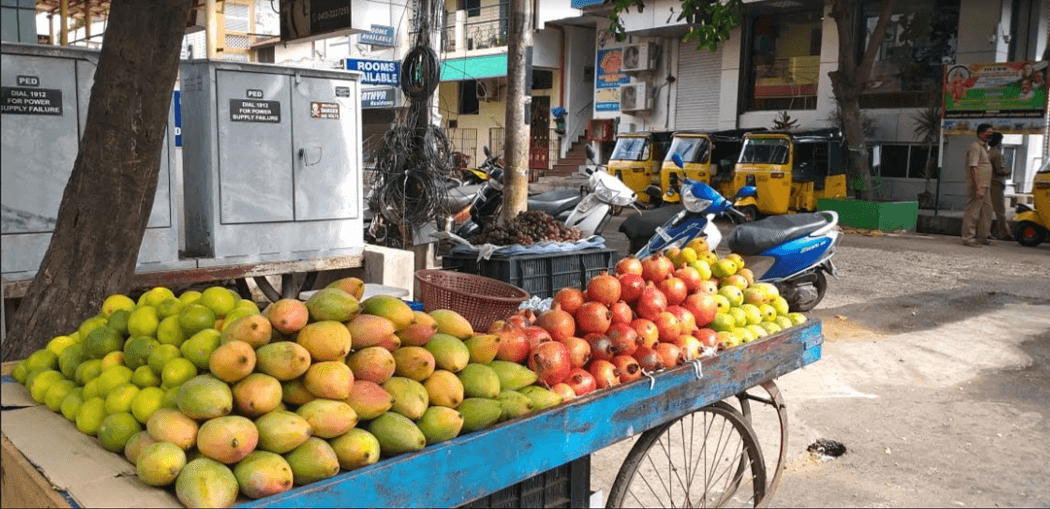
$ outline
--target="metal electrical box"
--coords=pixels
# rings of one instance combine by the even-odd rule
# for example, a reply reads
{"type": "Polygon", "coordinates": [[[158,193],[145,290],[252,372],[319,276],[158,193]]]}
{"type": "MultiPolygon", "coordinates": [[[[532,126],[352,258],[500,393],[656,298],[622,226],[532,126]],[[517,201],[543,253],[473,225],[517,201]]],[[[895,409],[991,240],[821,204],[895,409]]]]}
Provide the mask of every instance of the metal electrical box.
{"type": "MultiPolygon", "coordinates": [[[[97,50],[46,45],[3,43],[0,47],[2,96],[0,103],[2,146],[0,153],[0,171],[2,175],[2,273],[6,280],[32,279],[38,269],[52,237],[61,200],[78,154],[80,141],[85,127],[90,96],[99,55],[97,50]]],[[[174,160],[174,116],[169,112],[169,121],[161,157],[159,179],[152,210],[139,253],[137,271],[172,270],[194,265],[178,259],[180,225],[177,208],[181,206],[181,189],[174,160]]]]}
{"type": "Polygon", "coordinates": [[[364,247],[361,192],[362,164],[360,73],[202,60],[182,63],[181,72],[186,210],[186,251],[200,266],[302,259],[362,253],[364,247]]]}

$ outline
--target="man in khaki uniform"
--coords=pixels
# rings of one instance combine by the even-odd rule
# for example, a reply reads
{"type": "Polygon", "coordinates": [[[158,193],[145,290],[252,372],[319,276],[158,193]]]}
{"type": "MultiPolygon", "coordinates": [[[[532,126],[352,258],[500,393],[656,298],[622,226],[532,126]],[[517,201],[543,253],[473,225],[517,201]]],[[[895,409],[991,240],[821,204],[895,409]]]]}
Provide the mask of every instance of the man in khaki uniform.
{"type": "Polygon", "coordinates": [[[990,194],[990,188],[993,170],[987,147],[988,140],[993,133],[991,125],[982,122],[977,128],[977,139],[971,144],[966,153],[966,174],[967,204],[965,209],[961,232],[963,244],[967,246],[976,247],[989,244],[988,236],[991,224],[992,208],[990,194]]]}
{"type": "Polygon", "coordinates": [[[999,240],[1009,241],[1013,240],[1006,221],[1005,196],[1005,182],[1011,173],[1011,169],[1005,167],[1001,146],[1003,134],[996,132],[991,135],[988,144],[989,148],[988,152],[993,171],[990,190],[992,207],[995,219],[993,231],[999,240]]]}

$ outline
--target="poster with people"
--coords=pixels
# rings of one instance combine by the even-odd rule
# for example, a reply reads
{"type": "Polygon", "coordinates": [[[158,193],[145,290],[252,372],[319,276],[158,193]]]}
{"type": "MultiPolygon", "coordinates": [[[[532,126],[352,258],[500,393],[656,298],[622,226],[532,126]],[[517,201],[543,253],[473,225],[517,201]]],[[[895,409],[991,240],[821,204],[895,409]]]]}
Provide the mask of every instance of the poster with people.
{"type": "Polygon", "coordinates": [[[972,134],[978,123],[990,123],[996,131],[1006,134],[1039,134],[1044,131],[1046,123],[1045,112],[1047,99],[1048,81],[1047,62],[1006,62],[950,65],[946,67],[944,77],[944,126],[946,134],[972,134]]]}
{"type": "Polygon", "coordinates": [[[630,77],[622,70],[623,58],[623,47],[617,47],[598,50],[595,78],[595,111],[619,111],[620,97],[620,85],[630,83],[630,77]]]}

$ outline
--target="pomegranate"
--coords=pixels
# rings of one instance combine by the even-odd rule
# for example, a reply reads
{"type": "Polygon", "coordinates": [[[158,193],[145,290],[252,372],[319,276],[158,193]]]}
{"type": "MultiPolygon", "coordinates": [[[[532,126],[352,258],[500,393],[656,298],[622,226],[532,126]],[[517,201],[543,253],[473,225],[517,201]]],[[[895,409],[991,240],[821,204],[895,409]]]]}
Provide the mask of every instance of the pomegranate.
{"type": "Polygon", "coordinates": [[[717,333],[713,329],[707,328],[702,328],[696,331],[692,334],[706,347],[717,347],[719,343],[717,333]]]}
{"type": "Polygon", "coordinates": [[[585,301],[585,295],[581,289],[568,287],[558,291],[553,300],[553,304],[559,305],[562,310],[573,316],[579,308],[585,301]]]}
{"type": "Polygon", "coordinates": [[[584,303],[577,312],[576,319],[577,329],[586,333],[595,332],[603,334],[606,332],[611,324],[612,314],[607,306],[599,302],[591,301],[584,303]]]}
{"type": "Polygon", "coordinates": [[[633,356],[638,362],[639,366],[646,372],[654,372],[664,368],[665,367],[662,356],[653,349],[647,346],[642,346],[637,349],[633,356]]]}
{"type": "Polygon", "coordinates": [[[599,302],[606,306],[610,306],[614,303],[620,300],[621,290],[620,280],[604,271],[603,271],[588,282],[586,295],[587,301],[599,302]]]}
{"type": "Polygon", "coordinates": [[[645,280],[638,274],[629,273],[620,275],[619,279],[621,286],[621,299],[630,304],[634,303],[641,295],[645,287],[645,280]]]}
{"type": "Polygon", "coordinates": [[[679,365],[682,361],[682,352],[680,348],[673,343],[665,342],[659,342],[654,350],[660,356],[665,367],[673,367],[679,365]]]}
{"type": "Polygon", "coordinates": [[[702,280],[697,292],[706,295],[714,295],[718,293],[719,286],[717,280],[709,280],[702,280]]]}
{"type": "Polygon", "coordinates": [[[570,387],[576,396],[582,396],[591,392],[597,388],[595,378],[587,371],[581,368],[575,368],[570,371],[569,375],[564,383],[570,387]]]}
{"type": "Polygon", "coordinates": [[[695,292],[700,286],[703,280],[699,271],[695,267],[687,266],[678,269],[674,272],[674,276],[682,280],[686,287],[688,292],[695,292]]]}
{"type": "Polygon", "coordinates": [[[700,358],[702,351],[703,344],[695,337],[691,335],[683,334],[672,343],[680,349],[683,360],[692,360],[700,358]]]}
{"type": "Polygon", "coordinates": [[[610,337],[605,335],[601,335],[588,342],[591,350],[590,355],[592,360],[609,360],[614,357],[619,353],[610,337]]]}
{"type": "Polygon", "coordinates": [[[525,315],[515,314],[508,318],[507,318],[506,322],[515,324],[518,328],[523,328],[531,326],[532,324],[525,315]]]}
{"type": "Polygon", "coordinates": [[[575,333],[576,324],[573,315],[561,309],[560,304],[554,303],[551,309],[541,314],[538,320],[538,325],[547,331],[552,339],[556,341],[560,341],[571,336],[575,333]]]}
{"type": "Polygon", "coordinates": [[[523,328],[522,330],[527,340],[530,351],[538,346],[539,344],[553,341],[552,336],[543,327],[533,325],[523,328]]]}
{"type": "Polygon", "coordinates": [[[693,314],[696,327],[703,327],[711,323],[715,316],[718,310],[717,302],[713,295],[698,293],[693,293],[687,297],[682,306],[693,314]]]}
{"type": "Polygon", "coordinates": [[[635,304],[635,311],[640,317],[652,320],[667,308],[668,302],[667,297],[650,281],[646,286],[641,295],[635,304]]]}
{"type": "Polygon", "coordinates": [[[564,344],[554,341],[543,343],[532,349],[528,357],[528,365],[530,369],[537,373],[538,381],[549,387],[562,382],[568,375],[572,368],[569,351],[564,344]]]}
{"type": "Polygon", "coordinates": [[[691,333],[696,327],[696,321],[694,315],[687,309],[681,306],[668,306],[667,311],[674,315],[679,320],[682,333],[685,334],[691,333]]]}
{"type": "Polygon", "coordinates": [[[641,261],[642,267],[642,276],[644,280],[656,282],[661,281],[670,276],[674,269],[673,262],[663,254],[658,252],[647,257],[641,261]]]}
{"type": "Polygon", "coordinates": [[[598,389],[609,387],[620,383],[620,372],[612,362],[604,360],[593,360],[588,368],[589,373],[592,375],[598,389]]]}
{"type": "Polygon", "coordinates": [[[663,342],[672,341],[682,334],[681,324],[677,317],[670,312],[664,311],[658,315],[654,322],[658,330],[659,341],[663,342]]]}
{"type": "Polygon", "coordinates": [[[632,309],[627,303],[621,300],[621,301],[615,303],[610,306],[610,311],[612,315],[611,324],[621,323],[630,323],[634,318],[632,309]]]}
{"type": "Polygon", "coordinates": [[[655,284],[656,286],[666,297],[668,305],[676,305],[684,301],[688,294],[688,290],[684,282],[681,279],[671,276],[655,284]]]}
{"type": "Polygon", "coordinates": [[[620,372],[620,383],[626,383],[636,380],[642,376],[642,371],[637,361],[632,357],[628,355],[619,355],[621,356],[614,357],[611,362],[620,372]]]}
{"type": "Polygon", "coordinates": [[[581,338],[575,337],[568,337],[561,342],[568,348],[570,363],[573,368],[582,367],[586,365],[591,360],[591,350],[590,343],[581,338]]]}
{"type": "Polygon", "coordinates": [[[525,361],[530,350],[529,342],[522,328],[512,322],[503,322],[500,326],[499,322],[495,322],[488,332],[499,336],[499,347],[496,358],[502,360],[520,363],[525,361]]]}
{"type": "Polygon", "coordinates": [[[640,339],[640,346],[646,346],[651,348],[659,341],[659,332],[655,324],[650,320],[642,318],[634,320],[631,324],[632,326],[638,334],[640,339]]]}
{"type": "Polygon", "coordinates": [[[571,400],[577,397],[573,389],[567,384],[563,382],[555,385],[550,390],[561,397],[563,402],[571,400]]]}
{"type": "Polygon", "coordinates": [[[636,257],[632,255],[629,255],[620,260],[616,265],[614,269],[615,274],[619,275],[630,274],[641,276],[643,272],[642,262],[636,257]]]}
{"type": "Polygon", "coordinates": [[[606,334],[612,342],[617,354],[630,356],[642,344],[642,340],[638,333],[630,324],[624,323],[614,323],[606,334]]]}

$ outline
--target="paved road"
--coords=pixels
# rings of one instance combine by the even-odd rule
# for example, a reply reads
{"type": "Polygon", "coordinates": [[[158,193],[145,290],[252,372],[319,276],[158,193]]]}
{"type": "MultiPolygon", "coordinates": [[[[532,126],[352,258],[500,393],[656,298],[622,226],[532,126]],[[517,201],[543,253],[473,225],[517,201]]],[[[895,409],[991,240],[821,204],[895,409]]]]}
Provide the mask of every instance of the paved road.
{"type": "MultiPolygon", "coordinates": [[[[987,248],[962,247],[958,237],[915,234],[872,236],[848,234],[835,257],[841,278],[830,282],[828,294],[813,314],[822,320],[826,342],[822,361],[778,379],[789,408],[789,461],[773,507],[1050,506],[1050,330],[1050,244],[1028,249],[1015,243],[997,242],[987,248]],[[806,446],[821,438],[843,442],[848,452],[838,459],[823,462],[806,452],[806,446]]],[[[612,480],[632,441],[623,442],[600,452],[593,457],[592,488],[608,495],[612,480]]],[[[627,240],[616,231],[620,217],[606,231],[607,244],[624,252],[627,240]]],[[[764,442],[771,440],[773,429],[768,419],[755,425],[764,442]]]]}

